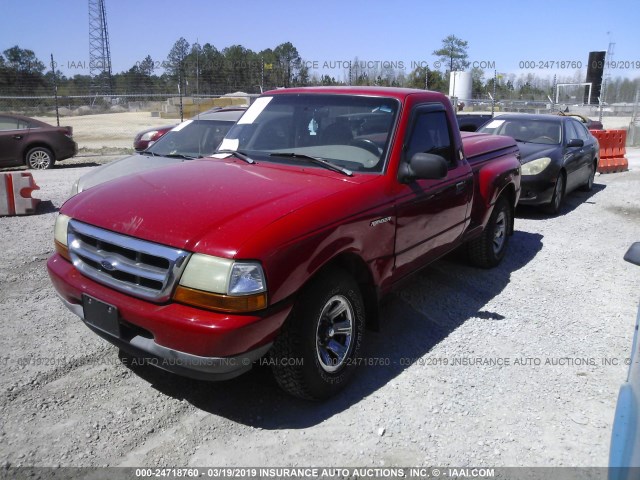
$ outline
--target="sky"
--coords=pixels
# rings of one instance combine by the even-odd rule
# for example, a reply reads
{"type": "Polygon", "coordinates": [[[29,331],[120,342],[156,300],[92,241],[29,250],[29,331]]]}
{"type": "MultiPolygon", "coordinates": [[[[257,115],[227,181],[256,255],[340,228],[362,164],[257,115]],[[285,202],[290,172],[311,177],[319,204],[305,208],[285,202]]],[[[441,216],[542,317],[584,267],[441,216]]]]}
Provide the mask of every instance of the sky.
{"type": "MultiPolygon", "coordinates": [[[[311,71],[342,78],[345,64],[356,57],[369,65],[403,66],[408,74],[417,64],[444,70],[432,52],[440,47],[442,39],[451,33],[467,41],[470,65],[482,67],[489,78],[495,70],[505,73],[570,76],[581,66],[585,74],[589,51],[607,50],[611,41],[615,44],[611,76],[640,78],[640,0],[613,0],[609,2],[586,0],[539,0],[535,2],[460,0],[454,2],[425,0],[366,1],[356,0],[291,1],[277,0],[267,1],[247,0],[240,3],[211,0],[106,0],[106,6],[113,73],[126,71],[149,54],[156,63],[163,61],[177,39],[183,37],[190,43],[211,44],[220,49],[236,44],[258,51],[289,41],[295,46],[311,71]]],[[[15,45],[32,50],[47,66],[52,53],[58,66],[64,75],[89,74],[89,31],[88,0],[0,0],[0,52],[15,45]]]]}

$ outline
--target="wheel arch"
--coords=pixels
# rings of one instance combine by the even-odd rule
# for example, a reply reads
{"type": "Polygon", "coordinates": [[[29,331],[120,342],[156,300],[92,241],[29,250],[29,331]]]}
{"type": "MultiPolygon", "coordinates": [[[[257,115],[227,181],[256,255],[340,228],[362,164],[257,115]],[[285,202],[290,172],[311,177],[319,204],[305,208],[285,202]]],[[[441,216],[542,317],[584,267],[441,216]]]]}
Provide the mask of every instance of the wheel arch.
{"type": "Polygon", "coordinates": [[[46,143],[42,141],[33,141],[24,148],[22,152],[22,160],[25,165],[27,164],[27,153],[34,148],[39,148],[37,147],[45,148],[51,152],[53,156],[53,160],[56,161],[56,154],[55,150],[51,145],[46,143]]]}
{"type": "Polygon", "coordinates": [[[334,257],[315,273],[309,280],[331,268],[339,268],[344,270],[352,276],[358,285],[363,301],[365,308],[366,328],[370,330],[378,331],[380,326],[379,315],[379,295],[372,274],[365,261],[360,256],[353,252],[343,252],[334,257]]]}
{"type": "Polygon", "coordinates": [[[514,183],[509,183],[500,193],[496,198],[496,203],[500,197],[505,197],[508,203],[510,211],[510,221],[508,227],[508,234],[513,236],[514,230],[514,223],[516,204],[516,191],[514,183]]]}

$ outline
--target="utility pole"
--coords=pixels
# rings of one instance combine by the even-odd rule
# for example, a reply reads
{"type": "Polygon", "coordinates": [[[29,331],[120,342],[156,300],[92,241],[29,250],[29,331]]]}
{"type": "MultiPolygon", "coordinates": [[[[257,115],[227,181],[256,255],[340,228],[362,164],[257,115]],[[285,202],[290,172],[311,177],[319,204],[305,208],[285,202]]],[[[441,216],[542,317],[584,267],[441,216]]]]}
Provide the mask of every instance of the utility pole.
{"type": "Polygon", "coordinates": [[[106,13],[105,0],[89,0],[89,68],[92,79],[94,93],[112,94],[112,73],[110,49],[106,13]]]}
{"type": "Polygon", "coordinates": [[[57,125],[59,128],[60,124],[59,117],[58,94],[57,79],[55,65],[56,65],[54,61],[53,54],[51,54],[51,65],[53,77],[54,87],[55,106],[57,125]]]}

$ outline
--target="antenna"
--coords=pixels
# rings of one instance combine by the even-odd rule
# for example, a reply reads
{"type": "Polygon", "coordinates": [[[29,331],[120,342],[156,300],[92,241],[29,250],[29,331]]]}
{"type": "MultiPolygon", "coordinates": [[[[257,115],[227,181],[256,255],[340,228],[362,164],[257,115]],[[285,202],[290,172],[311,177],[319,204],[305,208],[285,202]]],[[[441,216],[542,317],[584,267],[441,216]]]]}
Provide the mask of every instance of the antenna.
{"type": "Polygon", "coordinates": [[[109,94],[112,93],[112,78],[111,59],[106,15],[105,0],[89,0],[89,64],[90,74],[92,78],[92,87],[95,93],[109,94]]]}

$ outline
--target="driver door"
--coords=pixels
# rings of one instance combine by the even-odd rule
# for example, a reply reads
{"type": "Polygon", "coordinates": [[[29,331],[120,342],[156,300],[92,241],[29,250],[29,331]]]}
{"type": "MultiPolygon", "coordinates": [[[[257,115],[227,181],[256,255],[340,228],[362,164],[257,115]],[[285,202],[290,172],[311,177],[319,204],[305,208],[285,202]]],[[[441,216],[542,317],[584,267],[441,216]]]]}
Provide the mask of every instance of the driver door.
{"type": "Polygon", "coordinates": [[[403,161],[408,161],[417,152],[431,153],[442,156],[448,162],[448,172],[444,179],[432,180],[418,179],[403,185],[396,199],[397,228],[395,249],[396,255],[396,268],[410,271],[437,258],[454,247],[465,227],[473,190],[473,179],[472,170],[460,152],[455,149],[449,122],[444,106],[438,103],[417,106],[412,115],[411,124],[405,144],[403,161]]]}

